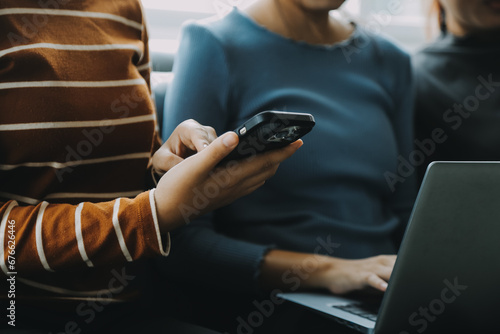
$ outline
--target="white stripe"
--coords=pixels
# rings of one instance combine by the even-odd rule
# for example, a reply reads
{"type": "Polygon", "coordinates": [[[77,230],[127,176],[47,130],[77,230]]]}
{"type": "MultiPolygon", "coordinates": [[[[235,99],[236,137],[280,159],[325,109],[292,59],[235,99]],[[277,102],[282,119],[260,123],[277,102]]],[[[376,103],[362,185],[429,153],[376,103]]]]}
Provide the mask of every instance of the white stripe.
{"type": "Polygon", "coordinates": [[[98,51],[121,50],[134,50],[141,58],[143,53],[140,48],[134,45],[126,44],[114,44],[92,45],[71,45],[65,44],[43,43],[36,43],[33,44],[17,46],[7,49],[0,51],[0,57],[4,56],[8,54],[24,50],[41,48],[48,49],[60,50],[69,51],[98,51]]]}
{"type": "Polygon", "coordinates": [[[146,83],[144,79],[140,78],[140,79],[117,80],[109,81],[32,81],[14,82],[0,83],[0,90],[10,89],[25,88],[54,88],[52,87],[61,88],[92,88],[115,87],[138,85],[145,85],[146,83]]]}
{"type": "Polygon", "coordinates": [[[4,241],[6,233],[8,218],[12,209],[18,205],[17,201],[12,201],[9,205],[6,210],[1,221],[0,226],[0,266],[5,275],[8,275],[8,272],[10,272],[7,267],[5,261],[5,245],[4,241]]]}
{"type": "Polygon", "coordinates": [[[149,199],[150,203],[156,234],[157,232],[157,239],[159,246],[160,251],[163,256],[168,256],[170,251],[170,235],[171,234],[167,233],[167,242],[166,251],[163,247],[162,238],[160,231],[156,208],[155,200],[154,195],[155,189],[150,190],[149,199]]]}
{"type": "Polygon", "coordinates": [[[10,200],[14,200],[25,203],[33,205],[40,203],[40,200],[19,195],[5,192],[0,192],[0,197],[5,198],[10,200]]]}
{"type": "Polygon", "coordinates": [[[89,258],[86,252],[82,234],[81,219],[81,215],[84,203],[80,203],[77,207],[75,211],[75,229],[77,242],[79,251],[82,258],[84,260],[88,267],[94,267],[93,263],[92,262],[89,258]]]}
{"type": "Polygon", "coordinates": [[[137,69],[139,72],[144,70],[151,69],[152,65],[152,63],[150,62],[145,64],[144,64],[140,66],[137,66],[137,69]]]}
{"type": "Polygon", "coordinates": [[[22,167],[36,168],[45,167],[51,167],[57,169],[61,169],[73,166],[104,163],[118,161],[127,160],[144,159],[148,159],[152,156],[150,152],[141,152],[135,153],[108,157],[92,159],[86,159],[71,161],[65,163],[55,162],[28,162],[20,164],[13,164],[9,165],[5,164],[4,165],[0,164],[0,170],[10,170],[22,167]]]}
{"type": "Polygon", "coordinates": [[[75,296],[82,296],[95,297],[88,300],[93,300],[97,296],[102,296],[119,293],[123,290],[123,286],[116,288],[91,291],[81,291],[71,290],[63,288],[53,286],[40,283],[30,280],[18,277],[17,279],[26,284],[36,288],[60,294],[75,296]]]}
{"type": "Polygon", "coordinates": [[[27,8],[12,8],[8,9],[4,9],[0,10],[0,16],[4,15],[25,14],[51,15],[58,16],[88,17],[93,18],[105,19],[115,21],[136,29],[142,31],[143,27],[141,23],[119,16],[111,14],[105,13],[95,12],[91,12],[72,10],[49,9],[27,8]]]}
{"type": "Polygon", "coordinates": [[[134,191],[123,192],[105,193],[54,193],[49,195],[44,198],[46,199],[69,198],[91,198],[112,199],[120,197],[132,197],[137,195],[143,192],[142,190],[136,190],[134,191]]]}
{"type": "Polygon", "coordinates": [[[112,222],[119,242],[119,244],[123,254],[127,260],[127,261],[132,262],[133,260],[130,254],[126,245],[120,225],[118,217],[119,210],[120,204],[120,198],[119,198],[115,200],[115,204],[113,210],[112,222]]]}
{"type": "Polygon", "coordinates": [[[105,127],[137,123],[151,121],[156,119],[154,112],[153,114],[126,118],[98,120],[92,121],[73,121],[51,122],[29,123],[6,124],[0,125],[0,131],[16,131],[23,130],[46,129],[74,128],[91,127],[105,127]]]}
{"type": "Polygon", "coordinates": [[[41,262],[45,270],[52,272],[55,270],[51,269],[48,263],[44,252],[42,236],[42,227],[43,217],[46,207],[50,204],[47,202],[43,202],[40,207],[39,212],[37,216],[36,223],[36,241],[37,251],[41,262]]]}

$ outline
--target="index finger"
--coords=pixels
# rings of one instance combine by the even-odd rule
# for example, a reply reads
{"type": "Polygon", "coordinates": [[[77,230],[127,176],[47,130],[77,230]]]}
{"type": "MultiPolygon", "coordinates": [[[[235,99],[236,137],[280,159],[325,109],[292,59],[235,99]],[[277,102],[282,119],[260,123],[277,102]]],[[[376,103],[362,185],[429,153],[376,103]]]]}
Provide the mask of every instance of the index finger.
{"type": "Polygon", "coordinates": [[[387,291],[388,283],[377,275],[373,273],[367,277],[367,284],[372,287],[383,292],[387,291]]]}
{"type": "Polygon", "coordinates": [[[182,131],[180,134],[181,143],[191,150],[195,152],[200,152],[214,141],[217,137],[215,130],[211,127],[207,126],[203,126],[197,122],[193,120],[187,120],[184,125],[187,129],[187,131],[182,131]]]}
{"type": "Polygon", "coordinates": [[[192,141],[196,151],[199,152],[206,148],[209,145],[217,138],[216,131],[211,127],[205,126],[197,130],[200,132],[199,136],[194,137],[192,141]]]}

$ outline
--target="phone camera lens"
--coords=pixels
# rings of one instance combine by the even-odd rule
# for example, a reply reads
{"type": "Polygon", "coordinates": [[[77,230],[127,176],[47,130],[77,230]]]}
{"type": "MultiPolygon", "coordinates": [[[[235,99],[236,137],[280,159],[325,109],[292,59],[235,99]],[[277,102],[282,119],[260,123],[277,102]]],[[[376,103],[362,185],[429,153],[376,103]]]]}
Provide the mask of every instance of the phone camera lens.
{"type": "Polygon", "coordinates": [[[280,132],[275,135],[276,139],[286,139],[289,135],[290,134],[286,131],[287,132],[283,131],[281,132],[280,132]]]}
{"type": "Polygon", "coordinates": [[[295,140],[297,138],[298,134],[300,128],[297,126],[291,126],[293,127],[288,127],[278,132],[269,138],[268,141],[273,142],[281,142],[286,141],[291,142],[295,140]]]}

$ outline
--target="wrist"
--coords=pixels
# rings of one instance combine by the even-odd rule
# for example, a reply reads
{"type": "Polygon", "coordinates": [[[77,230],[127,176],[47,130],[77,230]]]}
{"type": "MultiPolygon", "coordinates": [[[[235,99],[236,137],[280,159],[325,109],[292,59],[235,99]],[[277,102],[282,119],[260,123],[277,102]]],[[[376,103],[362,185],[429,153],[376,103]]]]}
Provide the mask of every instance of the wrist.
{"type": "Polygon", "coordinates": [[[327,288],[330,284],[329,280],[330,274],[337,266],[337,259],[329,256],[319,255],[314,255],[317,263],[316,269],[311,271],[308,279],[304,280],[304,288],[308,289],[327,288]]]}
{"type": "Polygon", "coordinates": [[[160,231],[163,234],[167,233],[182,225],[182,219],[180,216],[180,212],[175,208],[169,209],[170,205],[169,199],[165,196],[160,188],[156,188],[153,195],[153,199],[155,202],[157,220],[159,225],[160,231]]]}

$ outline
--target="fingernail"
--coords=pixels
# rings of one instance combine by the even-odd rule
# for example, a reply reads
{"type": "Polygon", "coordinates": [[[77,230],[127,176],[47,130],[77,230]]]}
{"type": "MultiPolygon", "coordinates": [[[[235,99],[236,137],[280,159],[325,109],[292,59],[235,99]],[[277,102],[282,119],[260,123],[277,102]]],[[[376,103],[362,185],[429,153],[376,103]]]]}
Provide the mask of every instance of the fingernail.
{"type": "Polygon", "coordinates": [[[234,147],[237,143],[237,136],[230,134],[226,134],[223,139],[222,141],[225,146],[228,147],[234,147]]]}
{"type": "Polygon", "coordinates": [[[388,285],[387,283],[381,283],[380,286],[381,284],[381,289],[382,287],[385,291],[387,289],[388,285]]]}

